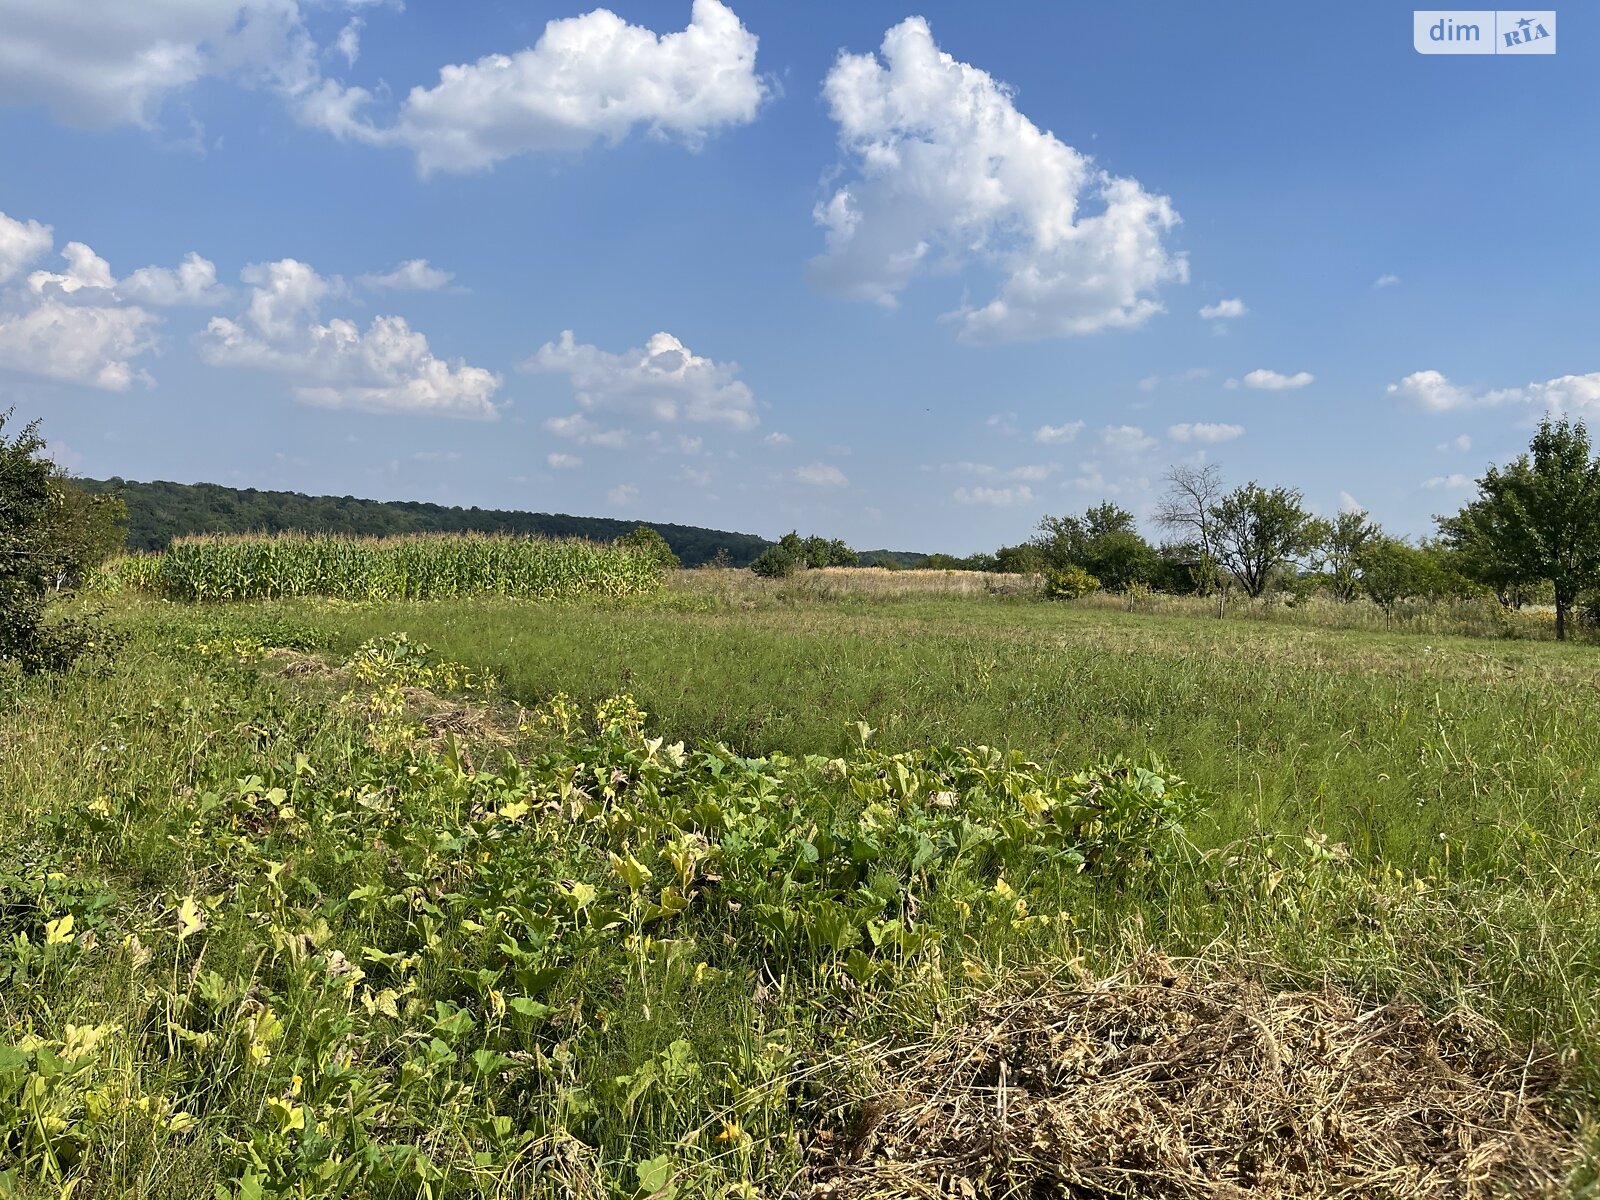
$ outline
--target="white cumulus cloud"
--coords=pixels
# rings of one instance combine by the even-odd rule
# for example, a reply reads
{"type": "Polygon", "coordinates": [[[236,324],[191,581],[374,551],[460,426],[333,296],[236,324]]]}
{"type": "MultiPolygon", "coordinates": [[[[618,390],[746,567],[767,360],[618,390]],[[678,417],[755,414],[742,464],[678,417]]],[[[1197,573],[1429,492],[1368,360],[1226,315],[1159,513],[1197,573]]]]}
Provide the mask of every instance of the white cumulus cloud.
{"type": "Polygon", "coordinates": [[[376,125],[362,114],[374,99],[368,91],[326,79],[302,98],[301,118],[343,137],[411,149],[421,172],[483,170],[508,157],[539,151],[576,151],[599,141],[616,143],[638,128],[696,146],[719,128],[754,121],[768,88],[755,69],[758,39],[721,0],[694,0],[688,27],[663,35],[625,21],[607,8],[549,22],[535,45],[512,54],[490,54],[472,63],[443,66],[436,86],[412,88],[391,125],[376,125]]]}
{"type": "Polygon", "coordinates": [[[20,285],[16,276],[52,249],[52,228],[33,220],[21,221],[0,213],[0,367],[114,391],[126,390],[134,381],[151,382],[133,360],[155,348],[159,318],[138,303],[157,305],[191,302],[202,294],[215,296],[213,265],[193,253],[175,270],[146,266],[118,282],[109,263],[84,242],[71,241],[62,249],[63,269],[32,271],[20,285]]]}
{"type": "Polygon", "coordinates": [[[622,506],[629,503],[639,495],[639,489],[633,484],[620,484],[610,489],[607,493],[608,502],[613,506],[622,506]]]}
{"type": "Polygon", "coordinates": [[[1052,426],[1048,424],[1041,425],[1033,434],[1033,441],[1043,444],[1059,444],[1073,441],[1084,428],[1084,422],[1080,420],[1052,426]]]}
{"type": "Polygon", "coordinates": [[[1453,473],[1446,475],[1433,477],[1423,482],[1421,486],[1427,489],[1461,489],[1473,486],[1474,481],[1470,476],[1460,473],[1453,473]]]}
{"type": "Polygon", "coordinates": [[[0,367],[114,391],[126,390],[136,379],[149,379],[130,362],[153,347],[152,327],[156,316],[134,306],[72,304],[54,297],[45,297],[17,312],[0,308],[0,367]]]}
{"type": "Polygon", "coordinates": [[[316,77],[316,48],[306,29],[297,0],[7,0],[0,23],[0,106],[44,106],[59,120],[79,127],[104,128],[125,124],[153,127],[167,98],[207,78],[229,78],[247,86],[267,86],[291,95],[316,77]]]}
{"type": "Polygon", "coordinates": [[[218,284],[215,264],[191,251],[175,269],[150,266],[137,269],[116,285],[118,293],[132,300],[161,307],[188,306],[217,303],[226,298],[229,289],[218,284]]]}
{"type": "Polygon", "coordinates": [[[792,474],[795,480],[812,486],[825,487],[842,487],[848,485],[848,479],[838,468],[828,464],[812,463],[795,469],[792,474]]]}
{"type": "Polygon", "coordinates": [[[1266,369],[1257,369],[1249,372],[1243,378],[1244,387],[1260,390],[1292,390],[1305,387],[1314,381],[1314,376],[1310,372],[1302,371],[1289,375],[1266,369]]]}
{"type": "Polygon", "coordinates": [[[969,505],[984,505],[996,507],[1009,507],[1032,502],[1035,494],[1025,483],[1019,485],[999,488],[983,486],[957,488],[951,495],[959,503],[969,505]]]}
{"type": "Polygon", "coordinates": [[[939,50],[926,20],[913,16],[887,31],[878,55],[842,53],[826,78],[823,91],[853,171],[813,214],[826,233],[826,252],[809,264],[812,281],[823,290],[888,306],[918,276],[975,267],[1004,277],[991,300],[953,313],[964,339],[984,341],[1032,340],[1138,325],[1163,308],[1154,293],[1163,284],[1187,280],[1187,259],[1163,240],[1180,220],[1169,198],[1147,192],[1136,180],[1107,175],[1088,157],[1038,127],[1015,107],[1011,90],[988,74],[939,50]]]}
{"type": "Polygon", "coordinates": [[[584,465],[581,457],[565,453],[553,452],[546,456],[547,465],[554,469],[575,469],[584,465]]]}
{"type": "Polygon", "coordinates": [[[214,316],[198,339],[199,356],[212,366],[250,368],[287,375],[299,400],[312,405],[379,413],[394,412],[491,419],[499,414],[492,400],[502,381],[494,373],[458,360],[450,363],[433,355],[426,337],[398,316],[376,316],[365,331],[348,319],[317,320],[322,301],[339,291],[337,282],[320,276],[306,263],[288,259],[246,267],[240,278],[252,288],[246,311],[237,319],[214,316]]]}
{"type": "MultiPolygon", "coordinates": [[[[1412,373],[1387,388],[1388,393],[1414,402],[1431,411],[1441,412],[1467,408],[1512,405],[1539,406],[1554,415],[1591,417],[1600,410],[1600,372],[1565,375],[1516,387],[1482,390],[1457,386],[1436,369],[1412,373]]],[[[1470,447],[1470,439],[1463,435],[1453,442],[1442,445],[1441,450],[1453,445],[1463,450],[1470,447]]]]}
{"type": "Polygon", "coordinates": [[[448,285],[454,277],[453,273],[433,267],[426,259],[412,259],[401,263],[392,270],[381,274],[367,274],[359,277],[359,282],[369,288],[377,290],[425,291],[442,289],[448,285]]]}
{"type": "Polygon", "coordinates": [[[1125,454],[1134,454],[1147,452],[1155,448],[1157,441],[1145,434],[1142,428],[1135,426],[1107,426],[1102,433],[1102,442],[1109,451],[1125,454]]]}
{"type": "Polygon", "coordinates": [[[1249,311],[1241,298],[1223,299],[1216,303],[1204,306],[1199,311],[1200,318],[1210,320],[1226,320],[1240,318],[1249,311]]]}
{"type": "Polygon", "coordinates": [[[758,424],[755,399],[749,387],[738,378],[739,366],[734,362],[721,363],[695,354],[677,338],[663,331],[652,335],[643,347],[615,353],[577,342],[571,330],[564,331],[557,342],[545,344],[523,364],[525,369],[568,376],[581,412],[644,417],[665,422],[683,421],[721,424],[736,430],[749,430],[758,424]]]}
{"type": "Polygon", "coordinates": [[[45,255],[53,245],[52,228],[33,220],[21,221],[0,213],[0,284],[8,282],[20,274],[23,269],[45,255]]]}
{"type": "Polygon", "coordinates": [[[611,449],[621,449],[632,441],[632,433],[624,428],[602,429],[580,412],[568,415],[549,418],[543,423],[545,429],[555,435],[575,441],[580,444],[611,449]]]}
{"type": "Polygon", "coordinates": [[[1182,423],[1169,426],[1167,430],[1168,435],[1173,441],[1184,443],[1190,442],[1216,444],[1233,440],[1244,434],[1244,428],[1236,424],[1210,423],[1182,423]]]}

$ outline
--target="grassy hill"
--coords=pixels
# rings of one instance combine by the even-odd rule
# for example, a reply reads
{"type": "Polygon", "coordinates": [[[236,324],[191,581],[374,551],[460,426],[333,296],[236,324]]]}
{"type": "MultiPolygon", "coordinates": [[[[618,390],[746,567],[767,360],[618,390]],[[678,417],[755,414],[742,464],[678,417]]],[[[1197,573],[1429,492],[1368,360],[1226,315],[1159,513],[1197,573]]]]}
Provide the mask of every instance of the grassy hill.
{"type": "MultiPolygon", "coordinates": [[[[210,483],[140,482],[116,479],[77,481],[89,491],[122,490],[129,511],[128,547],[137,550],[163,550],[174,537],[196,533],[273,532],[289,530],[371,536],[427,532],[478,532],[585,538],[607,542],[630,531],[639,522],[607,518],[449,506],[413,501],[379,501],[354,497],[310,496],[296,492],[238,489],[210,483]]],[[[660,532],[686,567],[709,562],[724,550],[731,565],[746,566],[771,543],[757,535],[660,522],[643,522],[660,532]]]]}

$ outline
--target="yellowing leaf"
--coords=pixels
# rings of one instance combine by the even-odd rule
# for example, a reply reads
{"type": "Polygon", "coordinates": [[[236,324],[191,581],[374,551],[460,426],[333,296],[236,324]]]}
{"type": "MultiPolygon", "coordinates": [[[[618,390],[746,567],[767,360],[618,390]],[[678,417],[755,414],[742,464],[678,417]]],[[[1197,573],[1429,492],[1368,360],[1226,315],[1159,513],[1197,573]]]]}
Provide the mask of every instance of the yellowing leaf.
{"type": "Polygon", "coordinates": [[[280,1133],[285,1133],[305,1130],[305,1107],[279,1098],[268,1098],[268,1107],[277,1115],[280,1133]]]}
{"type": "Polygon", "coordinates": [[[184,898],[180,905],[176,915],[177,935],[180,942],[190,936],[207,928],[207,920],[195,897],[191,895],[184,898]]]}
{"type": "Polygon", "coordinates": [[[646,881],[652,878],[652,872],[630,852],[625,856],[620,856],[615,853],[609,855],[612,872],[632,891],[638,891],[646,881]]]}
{"type": "Polygon", "coordinates": [[[73,940],[72,932],[74,925],[74,916],[70,913],[56,920],[48,922],[45,927],[45,945],[70,944],[73,940]]]}

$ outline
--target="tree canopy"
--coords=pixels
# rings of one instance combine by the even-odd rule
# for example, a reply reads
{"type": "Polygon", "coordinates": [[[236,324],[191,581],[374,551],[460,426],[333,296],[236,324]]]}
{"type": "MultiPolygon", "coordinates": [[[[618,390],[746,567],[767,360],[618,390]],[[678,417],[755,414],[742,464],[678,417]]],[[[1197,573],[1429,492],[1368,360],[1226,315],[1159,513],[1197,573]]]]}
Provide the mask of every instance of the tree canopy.
{"type": "Polygon", "coordinates": [[[1569,617],[1582,591],[1600,585],[1600,460],[1595,459],[1586,426],[1581,421],[1543,419],[1526,452],[1503,469],[1491,465],[1478,483],[1479,496],[1453,517],[1439,519],[1444,539],[1461,551],[1466,568],[1498,591],[1511,590],[1537,582],[1549,582],[1554,592],[1557,640],[1567,637],[1569,617]]]}
{"type": "Polygon", "coordinates": [[[27,673],[64,669],[97,645],[98,634],[88,619],[47,620],[47,606],[50,595],[81,580],[120,540],[121,501],[116,496],[83,494],[45,455],[45,443],[34,421],[10,437],[4,432],[13,413],[0,411],[0,661],[13,663],[27,673]]]}

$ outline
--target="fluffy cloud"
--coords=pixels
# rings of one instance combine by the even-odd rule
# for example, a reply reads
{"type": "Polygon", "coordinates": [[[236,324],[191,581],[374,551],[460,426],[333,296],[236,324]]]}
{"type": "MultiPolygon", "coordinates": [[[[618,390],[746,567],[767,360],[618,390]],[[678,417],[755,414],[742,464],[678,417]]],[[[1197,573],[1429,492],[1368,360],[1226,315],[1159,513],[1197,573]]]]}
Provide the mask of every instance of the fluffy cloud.
{"type": "Polygon", "coordinates": [[[145,267],[134,271],[117,285],[117,291],[128,299],[161,307],[188,306],[216,303],[226,298],[229,290],[217,283],[215,264],[191,251],[177,268],[145,267]]]}
{"type": "Polygon", "coordinates": [[[1248,388],[1260,390],[1291,390],[1305,387],[1314,381],[1314,376],[1309,372],[1301,371],[1291,375],[1287,375],[1267,369],[1255,369],[1243,376],[1243,385],[1248,388]]]}
{"type": "Polygon", "coordinates": [[[1415,402],[1425,408],[1434,411],[1447,411],[1468,406],[1474,402],[1473,396],[1452,384],[1442,373],[1435,370],[1413,372],[1397,383],[1388,385],[1387,392],[1415,402]]]}
{"type": "Polygon", "coordinates": [[[1167,435],[1174,441],[1182,443],[1190,442],[1216,444],[1233,440],[1244,434],[1244,427],[1234,424],[1208,423],[1183,423],[1168,426],[1167,435]]]}
{"type": "MultiPolygon", "coordinates": [[[[1541,407],[1552,414],[1589,415],[1600,409],[1600,372],[1578,375],[1566,375],[1521,386],[1483,391],[1457,386],[1436,369],[1412,373],[1386,389],[1389,394],[1413,402],[1430,411],[1441,412],[1468,408],[1525,405],[1541,407]]],[[[1454,445],[1462,451],[1470,447],[1470,439],[1463,435],[1439,449],[1454,445]]]]}
{"type": "Polygon", "coordinates": [[[323,325],[317,319],[322,301],[339,290],[336,282],[320,276],[309,265],[290,259],[247,267],[240,276],[252,288],[248,307],[238,320],[214,316],[197,342],[201,358],[213,366],[250,368],[283,374],[292,380],[296,397],[307,404],[372,412],[399,412],[490,419],[499,414],[491,399],[502,381],[493,373],[460,361],[447,362],[432,355],[426,337],[398,316],[376,316],[365,331],[349,320],[335,318],[323,325]]]}
{"type": "Polygon", "coordinates": [[[1199,311],[1199,316],[1204,319],[1211,320],[1226,320],[1239,318],[1246,314],[1248,310],[1242,299],[1234,298],[1220,301],[1214,304],[1203,306],[1199,311]]]}
{"type": "MultiPolygon", "coordinates": [[[[1039,482],[1046,480],[1058,470],[1056,464],[1026,464],[1008,468],[1002,468],[990,464],[967,461],[939,465],[937,469],[943,472],[970,475],[986,478],[1001,478],[1020,481],[1039,482]]],[[[934,468],[924,467],[929,470],[934,468]]]]}
{"type": "Polygon", "coordinates": [[[1102,441],[1106,448],[1112,452],[1124,454],[1135,454],[1147,452],[1156,447],[1156,440],[1146,435],[1140,426],[1107,426],[1102,433],[1102,441]]]}
{"type": "Polygon", "coordinates": [[[24,286],[15,286],[16,275],[52,248],[52,229],[35,221],[19,221],[0,212],[0,286],[0,308],[0,367],[115,391],[125,390],[136,380],[149,382],[149,376],[132,361],[154,348],[158,317],[135,302],[154,304],[182,303],[207,279],[214,281],[213,265],[193,254],[176,270],[146,266],[119,282],[108,263],[83,242],[70,242],[62,249],[63,270],[36,270],[28,275],[24,286]]]}
{"type": "Polygon", "coordinates": [[[565,453],[549,453],[546,457],[547,465],[553,469],[575,469],[584,465],[581,457],[565,453]]]}
{"type": "Polygon", "coordinates": [[[45,297],[19,311],[0,310],[0,367],[114,391],[126,390],[135,379],[149,379],[129,361],[154,347],[151,327],[157,319],[141,308],[112,305],[77,305],[55,297],[45,297]]]}
{"type": "Polygon", "coordinates": [[[955,489],[951,496],[959,503],[970,505],[984,505],[996,507],[1008,507],[1032,502],[1035,498],[1032,491],[1025,483],[1010,487],[998,488],[981,486],[969,488],[963,487],[955,489]]]}
{"type": "Polygon", "coordinates": [[[426,291],[443,289],[454,279],[453,273],[432,267],[426,259],[412,259],[401,263],[391,271],[380,274],[367,274],[359,277],[359,282],[369,288],[377,290],[426,291]]]}
{"type": "Polygon", "coordinates": [[[1436,448],[1440,453],[1459,452],[1469,452],[1473,444],[1470,435],[1462,434],[1439,444],[1436,448]]]}
{"type": "Polygon", "coordinates": [[[584,445],[620,450],[632,440],[632,434],[626,429],[616,429],[602,430],[580,412],[566,416],[549,418],[543,424],[546,430],[560,437],[570,439],[584,445]]]}
{"type": "Polygon", "coordinates": [[[1375,281],[1373,285],[1374,289],[1380,289],[1397,285],[1401,283],[1401,279],[1398,275],[1390,273],[1386,273],[1379,276],[1375,281]]]}
{"type": "Polygon", "coordinates": [[[824,93],[854,174],[814,211],[826,234],[827,251],[809,265],[814,284],[833,293],[890,306],[917,276],[975,266],[1004,275],[998,293],[984,305],[954,312],[964,339],[987,341],[1029,340],[1137,326],[1162,309],[1152,293],[1162,284],[1187,280],[1187,260],[1163,242],[1179,219],[1169,198],[1148,193],[1133,179],[1113,177],[1016,110],[1010,90],[985,72],[939,51],[926,20],[913,16],[887,31],[878,56],[842,54],[825,80],[824,93]]]}
{"type": "Polygon", "coordinates": [[[793,440],[791,436],[785,433],[776,431],[768,434],[762,439],[764,444],[775,447],[791,444],[793,440]]]}
{"type": "Polygon", "coordinates": [[[577,416],[592,413],[615,414],[671,422],[680,420],[721,424],[736,430],[749,430],[758,424],[755,400],[748,386],[738,379],[738,363],[721,363],[694,354],[678,339],[665,331],[652,335],[643,347],[612,354],[593,345],[577,343],[571,330],[563,332],[558,342],[544,344],[524,365],[525,369],[568,376],[581,411],[577,416]]]}
{"type": "Polygon", "coordinates": [[[58,120],[81,127],[106,128],[121,124],[153,126],[165,99],[206,78],[232,78],[248,86],[267,86],[293,94],[316,77],[316,48],[305,27],[297,0],[140,0],[136,3],[106,3],[102,0],[22,0],[10,5],[0,29],[0,106],[46,106],[58,120]]]}
{"type": "Polygon", "coordinates": [[[362,17],[356,16],[351,18],[341,30],[334,43],[334,48],[345,60],[347,65],[353,66],[360,56],[360,36],[365,23],[362,17]]]}
{"type": "Polygon", "coordinates": [[[1365,506],[1348,492],[1341,490],[1339,494],[1340,500],[1339,512],[1349,514],[1363,514],[1367,511],[1365,506]]]}
{"type": "Polygon", "coordinates": [[[0,284],[8,282],[49,251],[53,244],[52,228],[33,220],[19,221],[0,212],[0,284]]]}
{"type": "MultiPolygon", "coordinates": [[[[1566,375],[1538,383],[1531,383],[1520,389],[1512,389],[1506,394],[1510,398],[1541,406],[1553,414],[1567,414],[1592,417],[1600,408],[1600,372],[1581,375],[1566,375]]],[[[1493,404],[1502,393],[1492,392],[1488,394],[1489,401],[1493,404]]]]}
{"type": "Polygon", "coordinates": [[[1043,444],[1059,444],[1073,441],[1084,428],[1084,422],[1080,420],[1053,426],[1048,424],[1040,426],[1033,434],[1033,441],[1043,444]]]}
{"type": "Polygon", "coordinates": [[[848,485],[848,479],[839,469],[831,465],[820,463],[813,463],[795,469],[792,474],[794,479],[799,482],[818,487],[842,487],[848,485]]]}
{"type": "Polygon", "coordinates": [[[1433,477],[1423,482],[1421,486],[1426,489],[1462,489],[1472,486],[1474,482],[1472,478],[1462,473],[1453,473],[1446,475],[1433,477]]]}
{"type": "Polygon", "coordinates": [[[62,256],[67,262],[66,270],[58,273],[41,270],[30,273],[27,281],[29,289],[39,295],[56,292],[69,295],[83,289],[100,289],[109,291],[115,288],[116,282],[108,263],[83,242],[70,242],[63,248],[62,256]]]}
{"type": "Polygon", "coordinates": [[[435,87],[412,89],[391,126],[376,126],[361,115],[373,97],[367,91],[324,80],[301,101],[301,118],[343,137],[411,149],[421,172],[482,170],[506,158],[529,152],[579,150],[598,141],[615,143],[637,129],[678,138],[694,147],[719,128],[753,121],[768,89],[754,69],[758,40],[721,0],[695,0],[687,28],[661,36],[603,9],[549,22],[535,45],[511,55],[491,54],[469,64],[445,66],[435,87]]]}
{"type": "Polygon", "coordinates": [[[620,484],[610,489],[607,493],[608,502],[612,505],[620,507],[629,503],[639,495],[639,489],[633,484],[620,484]]]}

